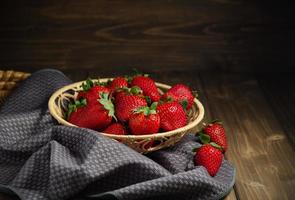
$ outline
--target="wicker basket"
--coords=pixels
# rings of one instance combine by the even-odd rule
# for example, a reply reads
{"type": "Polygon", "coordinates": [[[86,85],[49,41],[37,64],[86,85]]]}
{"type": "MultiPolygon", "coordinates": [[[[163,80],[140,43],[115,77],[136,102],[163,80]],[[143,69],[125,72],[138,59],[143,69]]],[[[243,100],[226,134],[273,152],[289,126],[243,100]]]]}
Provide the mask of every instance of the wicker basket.
{"type": "MultiPolygon", "coordinates": [[[[194,103],[191,110],[188,112],[189,120],[188,125],[178,129],[172,131],[146,135],[118,135],[103,133],[99,133],[101,134],[119,141],[127,145],[137,151],[141,153],[146,153],[161,149],[175,144],[177,142],[186,134],[190,132],[192,133],[197,131],[199,127],[198,126],[202,120],[204,116],[204,110],[203,106],[199,100],[194,99],[194,103]],[[150,141],[154,141],[154,144],[151,148],[150,141]]],[[[81,89],[80,87],[83,81],[74,83],[64,87],[55,92],[51,97],[48,104],[50,112],[55,119],[61,124],[69,126],[75,126],[65,120],[63,116],[67,109],[67,106],[69,102],[76,98],[78,92],[77,91],[81,89]]],[[[171,86],[160,83],[156,83],[160,93],[166,92],[171,86]]],[[[105,82],[110,79],[106,78],[104,79],[100,79],[100,82],[105,82]]]]}
{"type": "Polygon", "coordinates": [[[3,104],[8,94],[17,86],[19,82],[27,78],[30,74],[28,73],[13,71],[4,71],[0,70],[0,106],[3,104]]]}

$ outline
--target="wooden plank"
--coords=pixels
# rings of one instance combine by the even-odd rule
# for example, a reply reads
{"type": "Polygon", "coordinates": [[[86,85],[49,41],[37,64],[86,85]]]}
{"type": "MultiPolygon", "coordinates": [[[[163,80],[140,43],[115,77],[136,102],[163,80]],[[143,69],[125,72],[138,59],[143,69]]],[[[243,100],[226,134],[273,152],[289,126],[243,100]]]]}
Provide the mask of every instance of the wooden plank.
{"type": "Polygon", "coordinates": [[[295,161],[294,152],[287,138],[285,133],[268,104],[259,87],[257,81],[249,75],[233,74],[202,73],[201,76],[206,98],[213,117],[222,119],[228,132],[229,149],[226,156],[236,165],[237,170],[236,191],[240,199],[292,199],[294,195],[295,181],[295,161]]]}
{"type": "Polygon", "coordinates": [[[280,123],[289,139],[292,146],[295,150],[295,119],[295,80],[292,73],[288,74],[284,73],[285,74],[277,74],[257,75],[257,79],[259,80],[259,84],[262,88],[267,100],[271,106],[272,109],[275,113],[276,117],[280,123]]]}
{"type": "Polygon", "coordinates": [[[0,68],[5,69],[12,67],[17,67],[24,70],[29,66],[35,69],[52,67],[62,69],[111,69],[115,71],[125,67],[141,66],[146,68],[166,70],[217,69],[222,69],[234,71],[265,70],[275,70],[290,69],[294,66],[292,49],[294,45],[294,24],[291,17],[295,14],[289,5],[280,5],[280,14],[278,14],[277,5],[271,2],[261,5],[259,1],[203,0],[199,1],[191,0],[161,0],[153,1],[139,0],[135,3],[131,0],[120,1],[96,0],[83,0],[75,1],[61,0],[43,1],[27,0],[22,2],[6,1],[1,4],[0,49],[0,68]]]}

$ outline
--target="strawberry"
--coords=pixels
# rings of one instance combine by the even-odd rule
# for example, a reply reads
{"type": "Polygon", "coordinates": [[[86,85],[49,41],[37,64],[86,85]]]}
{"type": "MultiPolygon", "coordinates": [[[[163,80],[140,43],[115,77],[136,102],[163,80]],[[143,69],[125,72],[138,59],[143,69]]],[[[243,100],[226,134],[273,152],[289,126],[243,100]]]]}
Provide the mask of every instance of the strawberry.
{"type": "Polygon", "coordinates": [[[160,125],[160,116],[157,114],[156,109],[157,103],[154,103],[150,106],[152,107],[141,107],[135,110],[133,114],[131,116],[129,120],[129,126],[131,130],[131,131],[134,135],[151,134],[156,133],[159,131],[160,125]]]}
{"type": "Polygon", "coordinates": [[[205,167],[210,175],[213,176],[215,176],[219,169],[221,165],[222,161],[222,153],[216,148],[209,144],[204,144],[198,149],[194,157],[195,166],[196,165],[200,165],[205,167]]]}
{"type": "Polygon", "coordinates": [[[163,100],[169,100],[178,101],[184,108],[188,110],[192,107],[194,98],[194,96],[191,91],[190,88],[185,85],[181,84],[177,84],[168,90],[162,97],[163,100]]]}
{"type": "Polygon", "coordinates": [[[225,130],[221,122],[217,120],[215,121],[214,121],[208,125],[205,126],[203,130],[203,134],[204,133],[210,136],[210,140],[213,142],[214,142],[220,146],[221,146],[222,150],[222,152],[226,152],[227,148],[227,141],[226,137],[225,130]]]}
{"type": "Polygon", "coordinates": [[[122,77],[117,77],[115,78],[111,81],[111,82],[108,87],[111,91],[114,91],[119,88],[128,87],[128,83],[126,79],[122,77]]]}
{"type": "Polygon", "coordinates": [[[152,102],[156,102],[160,100],[160,95],[155,83],[152,79],[146,76],[139,75],[134,77],[131,83],[131,86],[136,86],[140,87],[143,91],[143,93],[144,95],[149,97],[152,102]]]}
{"type": "Polygon", "coordinates": [[[133,111],[134,110],[138,108],[143,106],[147,106],[147,103],[145,99],[140,95],[138,94],[141,92],[139,88],[137,87],[133,87],[128,91],[122,91],[117,94],[115,101],[116,115],[120,121],[124,122],[128,121],[133,111]]]}
{"type": "Polygon", "coordinates": [[[125,135],[127,134],[127,130],[126,129],[122,124],[118,123],[114,123],[112,124],[106,128],[103,132],[106,133],[120,135],[125,135]]]}
{"type": "Polygon", "coordinates": [[[85,98],[87,101],[87,103],[94,102],[92,101],[97,101],[98,98],[99,100],[99,96],[100,92],[103,92],[108,94],[110,93],[110,89],[109,89],[101,84],[102,83],[96,82],[94,83],[90,78],[86,80],[85,83],[82,83],[81,87],[84,89],[78,93],[77,98],[78,100],[82,98],[85,98]]]}
{"type": "Polygon", "coordinates": [[[87,102],[93,102],[98,100],[96,99],[99,99],[101,91],[102,92],[108,94],[110,93],[110,89],[106,88],[107,87],[97,85],[97,86],[92,87],[91,89],[87,91],[84,97],[85,99],[86,97],[87,102]]]}
{"type": "Polygon", "coordinates": [[[179,103],[175,102],[167,102],[162,104],[157,107],[158,115],[159,113],[161,121],[160,123],[160,127],[165,131],[170,131],[184,126],[187,125],[188,121],[186,114],[183,108],[179,103]]]}
{"type": "Polygon", "coordinates": [[[81,100],[81,102],[84,101],[82,106],[76,105],[78,101],[75,101],[75,105],[71,104],[69,105],[68,114],[68,121],[71,123],[76,125],[80,127],[93,129],[97,130],[101,130],[106,128],[111,122],[112,121],[112,117],[114,117],[114,106],[108,97],[109,95],[106,93],[101,92],[98,100],[97,101],[87,102],[87,105],[85,99],[81,100]]]}

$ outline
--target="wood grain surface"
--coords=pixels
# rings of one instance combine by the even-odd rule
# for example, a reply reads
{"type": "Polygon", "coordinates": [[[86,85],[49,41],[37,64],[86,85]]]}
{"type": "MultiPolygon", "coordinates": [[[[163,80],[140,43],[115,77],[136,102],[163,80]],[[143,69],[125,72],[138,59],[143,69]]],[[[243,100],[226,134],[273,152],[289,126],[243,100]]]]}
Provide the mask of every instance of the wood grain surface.
{"type": "Polygon", "coordinates": [[[292,70],[294,66],[293,55],[295,26],[292,19],[295,14],[293,5],[286,4],[269,1],[217,0],[153,0],[149,1],[143,0],[134,1],[82,0],[70,1],[66,0],[18,1],[1,1],[0,36],[0,68],[5,69],[13,68],[26,71],[26,66],[35,69],[52,67],[65,70],[70,69],[88,69],[122,71],[133,66],[165,71],[181,69],[185,70],[198,69],[221,69],[225,71],[237,71],[292,70]]]}
{"type": "Polygon", "coordinates": [[[266,99],[269,103],[277,118],[281,124],[291,145],[295,149],[295,109],[295,80],[292,73],[286,73],[280,74],[275,74],[257,75],[257,79],[266,97],[266,99]]]}
{"type": "Polygon", "coordinates": [[[237,166],[237,178],[235,186],[239,199],[292,199],[295,194],[294,190],[295,186],[295,160],[293,148],[287,136],[259,87],[258,82],[255,78],[246,75],[236,74],[231,75],[225,74],[201,74],[203,86],[210,111],[214,118],[222,118],[228,131],[229,149],[226,156],[237,166]]]}

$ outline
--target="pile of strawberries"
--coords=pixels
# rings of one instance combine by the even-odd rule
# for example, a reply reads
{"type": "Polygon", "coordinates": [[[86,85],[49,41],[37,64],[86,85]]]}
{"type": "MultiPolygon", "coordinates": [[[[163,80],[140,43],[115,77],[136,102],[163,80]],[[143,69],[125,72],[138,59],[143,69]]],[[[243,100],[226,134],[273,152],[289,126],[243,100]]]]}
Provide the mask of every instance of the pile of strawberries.
{"type": "MultiPolygon", "coordinates": [[[[191,90],[185,84],[178,84],[174,86],[161,96],[153,79],[145,75],[136,75],[132,77],[117,77],[105,83],[95,82],[88,78],[81,86],[82,89],[78,93],[76,100],[68,106],[68,111],[65,117],[71,123],[81,127],[88,128],[110,134],[124,135],[131,134],[135,135],[152,134],[164,131],[170,131],[187,125],[188,121],[187,112],[193,105],[194,96],[191,90]]],[[[195,149],[196,153],[194,159],[196,165],[200,165],[205,167],[211,176],[215,176],[221,165],[222,161],[222,155],[227,149],[227,142],[224,128],[220,121],[215,121],[205,126],[202,131],[198,133],[202,146],[195,149]]],[[[150,145],[153,145],[152,140],[150,145]]]]}
{"type": "Polygon", "coordinates": [[[191,90],[186,86],[182,84],[178,84],[174,86],[162,95],[159,92],[154,80],[147,76],[142,74],[131,77],[117,77],[106,83],[94,82],[89,78],[81,86],[82,89],[78,93],[76,100],[68,106],[68,110],[66,117],[69,122],[80,127],[88,128],[106,133],[121,135],[131,134],[135,135],[152,134],[165,131],[170,131],[185,126],[188,122],[187,111],[192,107],[194,96],[191,90]]]}
{"type": "Polygon", "coordinates": [[[204,127],[198,134],[199,137],[202,144],[202,146],[193,150],[194,151],[196,151],[195,158],[194,156],[195,165],[200,165],[205,167],[211,176],[215,176],[219,169],[222,163],[222,157],[223,159],[222,153],[225,153],[227,149],[227,142],[226,137],[225,130],[220,120],[216,120],[214,121],[213,121],[209,124],[204,127]]]}

